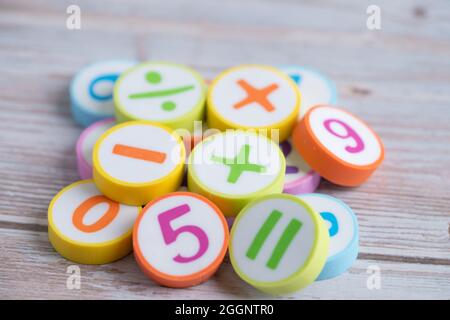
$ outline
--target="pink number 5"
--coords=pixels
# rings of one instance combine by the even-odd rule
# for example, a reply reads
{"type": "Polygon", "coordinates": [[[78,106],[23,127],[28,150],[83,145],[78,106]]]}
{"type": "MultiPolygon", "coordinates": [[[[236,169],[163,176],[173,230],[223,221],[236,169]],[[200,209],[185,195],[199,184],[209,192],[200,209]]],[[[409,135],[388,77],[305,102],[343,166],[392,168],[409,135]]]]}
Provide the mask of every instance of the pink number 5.
{"type": "Polygon", "coordinates": [[[348,125],[342,121],[338,119],[329,119],[324,121],[324,125],[327,130],[332,134],[342,139],[353,138],[357,145],[353,146],[347,146],[346,145],[345,150],[351,153],[356,153],[360,152],[365,149],[364,148],[364,143],[360,136],[348,125]],[[339,124],[346,129],[346,134],[342,135],[336,132],[332,129],[331,124],[334,122],[339,124]]]}
{"type": "Polygon", "coordinates": [[[184,204],[165,211],[158,215],[158,219],[164,240],[166,244],[170,244],[176,241],[178,235],[185,232],[190,233],[198,239],[199,243],[199,248],[196,254],[192,256],[188,257],[184,257],[179,254],[172,259],[175,261],[181,263],[187,263],[197,259],[201,257],[206,251],[209,245],[209,241],[207,236],[205,232],[200,228],[196,226],[190,225],[183,226],[176,229],[173,229],[170,224],[171,221],[177,218],[190,212],[190,208],[188,204],[184,204]]]}

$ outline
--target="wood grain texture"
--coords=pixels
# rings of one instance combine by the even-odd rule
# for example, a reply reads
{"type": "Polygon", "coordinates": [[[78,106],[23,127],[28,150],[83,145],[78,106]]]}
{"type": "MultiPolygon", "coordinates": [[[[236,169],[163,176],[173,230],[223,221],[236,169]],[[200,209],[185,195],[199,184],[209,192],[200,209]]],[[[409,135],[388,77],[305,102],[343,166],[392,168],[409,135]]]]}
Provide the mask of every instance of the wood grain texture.
{"type": "Polygon", "coordinates": [[[111,58],[130,58],[174,61],[191,65],[209,79],[225,68],[241,63],[290,64],[307,65],[321,70],[336,82],[340,105],[366,120],[384,140],[386,151],[386,161],[368,182],[357,188],[342,188],[323,181],[318,191],[341,198],[355,210],[360,224],[360,253],[358,261],[348,273],[339,278],[314,284],[305,290],[282,298],[383,298],[450,298],[450,40],[450,3],[444,0],[423,2],[407,1],[376,1],[382,11],[382,30],[367,31],[366,22],[368,1],[316,1],[312,2],[255,0],[247,1],[156,1],[134,0],[65,1],[55,0],[42,1],[2,0],[0,6],[0,257],[0,298],[111,298],[163,299],[202,298],[266,298],[239,280],[227,261],[212,280],[200,286],[184,290],[172,290],[156,286],[139,271],[131,256],[113,264],[102,266],[82,266],[82,290],[66,290],[66,267],[72,264],[53,251],[47,239],[46,215],[48,203],[59,189],[77,180],[75,142],[82,129],[76,126],[70,117],[68,88],[71,77],[86,63],[111,58]],[[82,29],[74,32],[66,29],[66,9],[69,4],[79,4],[82,12],[82,29]],[[369,290],[366,285],[368,265],[377,265],[381,268],[382,286],[381,290],[369,290]]]}

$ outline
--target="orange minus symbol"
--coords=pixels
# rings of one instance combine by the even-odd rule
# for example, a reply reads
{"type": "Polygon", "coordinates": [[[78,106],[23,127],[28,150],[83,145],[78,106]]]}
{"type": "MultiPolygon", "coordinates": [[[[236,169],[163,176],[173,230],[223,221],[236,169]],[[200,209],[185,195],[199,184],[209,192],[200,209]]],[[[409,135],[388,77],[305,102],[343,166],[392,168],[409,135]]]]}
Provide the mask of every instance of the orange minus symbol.
{"type": "Polygon", "coordinates": [[[119,155],[146,161],[159,163],[163,163],[166,158],[166,153],[163,153],[156,151],[128,146],[120,144],[116,144],[113,149],[113,153],[119,155]]]}

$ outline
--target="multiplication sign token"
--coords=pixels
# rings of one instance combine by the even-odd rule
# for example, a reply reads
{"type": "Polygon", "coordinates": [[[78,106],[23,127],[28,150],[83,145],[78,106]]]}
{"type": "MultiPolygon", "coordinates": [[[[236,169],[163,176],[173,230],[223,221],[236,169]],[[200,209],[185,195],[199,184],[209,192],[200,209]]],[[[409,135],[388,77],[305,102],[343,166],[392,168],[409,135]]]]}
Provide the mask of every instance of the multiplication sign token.
{"type": "Polygon", "coordinates": [[[306,162],[301,157],[295,149],[293,149],[291,139],[281,142],[280,147],[286,159],[286,172],[283,192],[293,194],[311,193],[315,191],[320,182],[320,175],[310,168],[306,162]]]}
{"type": "Polygon", "coordinates": [[[285,159],[278,145],[268,138],[255,132],[239,130],[227,130],[226,132],[213,135],[200,142],[191,153],[188,163],[188,190],[205,196],[216,204],[226,216],[235,216],[247,203],[256,198],[268,194],[281,192],[283,188],[285,168],[285,159]]]}
{"type": "Polygon", "coordinates": [[[384,157],[384,149],[381,140],[371,128],[361,120],[350,113],[338,108],[324,105],[320,105],[311,109],[297,125],[293,133],[293,141],[297,150],[310,167],[326,179],[336,184],[344,186],[355,186],[359,185],[369,178],[382,161],[384,157]]]}
{"type": "Polygon", "coordinates": [[[137,61],[119,60],[110,60],[91,64],[80,70],[72,80],[70,88],[71,109],[73,117],[77,123],[85,127],[97,121],[114,116],[113,87],[120,74],[135,65],[137,61]]]}
{"type": "Polygon", "coordinates": [[[205,281],[215,273],[222,261],[226,253],[229,235],[227,223],[222,213],[212,202],[202,196],[188,192],[174,192],[157,199],[146,205],[136,222],[133,233],[133,242],[135,258],[144,273],[159,284],[170,287],[186,287],[196,285],[205,281]]]}
{"type": "Polygon", "coordinates": [[[77,163],[77,167],[79,175],[81,179],[92,179],[92,152],[95,144],[97,140],[104,132],[110,128],[115,125],[115,118],[108,118],[106,119],[97,121],[85,129],[83,131],[79,137],[76,144],[77,163]]]}
{"type": "Polygon", "coordinates": [[[229,128],[236,129],[254,129],[271,137],[277,136],[270,130],[278,130],[277,134],[280,141],[286,140],[290,134],[297,119],[300,103],[300,93],[292,79],[277,69],[269,66],[251,65],[244,65],[229,69],[218,76],[210,86],[207,99],[207,118],[209,127],[218,129],[223,131],[229,128]]]}
{"type": "Polygon", "coordinates": [[[258,199],[252,202],[242,210],[236,218],[231,230],[229,254],[234,269],[243,280],[261,291],[273,294],[282,294],[296,291],[312,283],[320,273],[325,263],[327,256],[329,241],[328,231],[319,214],[303,201],[293,195],[283,194],[273,194],[258,199]]]}
{"type": "Polygon", "coordinates": [[[78,263],[87,264],[103,264],[112,262],[130,253],[132,249],[132,231],[134,223],[142,207],[124,205],[111,200],[102,195],[95,185],[92,180],[82,180],[65,187],[52,200],[48,209],[48,229],[49,239],[54,248],[65,258],[78,263]]]}
{"type": "Polygon", "coordinates": [[[93,178],[99,189],[108,197],[122,203],[137,205],[144,205],[154,198],[176,190],[180,185],[184,174],[185,152],[184,145],[180,137],[170,129],[161,125],[145,121],[130,121],[113,127],[108,130],[98,139],[93,151],[93,178]]]}
{"type": "Polygon", "coordinates": [[[299,88],[302,94],[302,101],[299,115],[299,119],[303,118],[304,116],[313,106],[321,104],[336,104],[337,98],[336,86],[330,79],[318,71],[311,68],[296,66],[282,66],[280,69],[292,78],[299,88]]]}
{"type": "Polygon", "coordinates": [[[311,193],[297,196],[310,205],[315,211],[319,212],[328,227],[330,242],[327,261],[317,280],[323,280],[333,278],[343,273],[349,269],[356,259],[358,254],[358,246],[359,242],[358,233],[358,224],[357,219],[351,208],[342,201],[328,195],[311,193]]]}
{"type": "Polygon", "coordinates": [[[123,74],[116,83],[114,90],[114,97],[116,117],[119,122],[134,120],[149,120],[164,124],[174,129],[182,128],[193,131],[194,121],[201,121],[204,115],[206,94],[206,86],[202,77],[195,71],[185,66],[176,64],[159,62],[150,62],[141,64],[123,74]]]}

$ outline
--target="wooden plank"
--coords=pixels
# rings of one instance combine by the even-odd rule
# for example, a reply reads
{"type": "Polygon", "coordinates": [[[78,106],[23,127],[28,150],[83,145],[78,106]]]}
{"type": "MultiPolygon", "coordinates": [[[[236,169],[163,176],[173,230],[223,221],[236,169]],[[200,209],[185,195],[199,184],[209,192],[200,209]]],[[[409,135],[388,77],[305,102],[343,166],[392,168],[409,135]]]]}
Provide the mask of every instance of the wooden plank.
{"type": "MultiPolygon", "coordinates": [[[[171,289],[158,286],[146,277],[139,269],[132,255],[114,263],[101,266],[80,265],[81,288],[71,290],[66,287],[68,277],[67,268],[74,264],[55,254],[48,241],[46,232],[7,229],[3,227],[0,234],[0,241],[3,254],[0,270],[0,297],[11,299],[18,298],[39,299],[43,298],[54,299],[203,299],[270,299],[274,297],[260,293],[240,280],[234,272],[228,260],[224,262],[215,276],[209,281],[201,285],[187,289],[171,289]]],[[[285,299],[337,299],[341,298],[362,299],[393,299],[397,298],[408,299],[450,299],[450,268],[444,266],[359,259],[347,273],[335,279],[318,282],[303,290],[293,294],[277,297],[285,299]],[[367,282],[373,283],[369,278],[368,269],[375,266],[380,269],[380,289],[369,289],[367,282]]]]}

